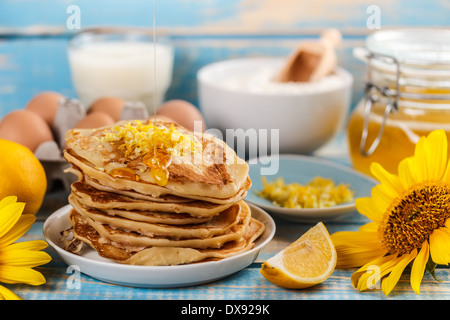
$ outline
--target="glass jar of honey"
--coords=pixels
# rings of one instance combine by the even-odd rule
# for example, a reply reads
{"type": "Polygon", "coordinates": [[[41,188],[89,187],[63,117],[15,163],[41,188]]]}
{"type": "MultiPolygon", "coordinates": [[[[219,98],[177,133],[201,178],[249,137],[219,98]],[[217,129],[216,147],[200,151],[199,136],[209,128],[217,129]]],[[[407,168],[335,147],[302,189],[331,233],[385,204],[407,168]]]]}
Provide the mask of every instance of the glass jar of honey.
{"type": "Polygon", "coordinates": [[[450,29],[411,29],[390,29],[377,31],[366,38],[366,48],[355,48],[354,55],[366,62],[366,71],[364,96],[353,111],[348,124],[348,138],[351,161],[355,169],[370,175],[369,167],[372,162],[377,162],[392,173],[397,173],[398,164],[404,158],[413,155],[415,145],[419,138],[437,129],[444,129],[450,140],[450,29]]]}

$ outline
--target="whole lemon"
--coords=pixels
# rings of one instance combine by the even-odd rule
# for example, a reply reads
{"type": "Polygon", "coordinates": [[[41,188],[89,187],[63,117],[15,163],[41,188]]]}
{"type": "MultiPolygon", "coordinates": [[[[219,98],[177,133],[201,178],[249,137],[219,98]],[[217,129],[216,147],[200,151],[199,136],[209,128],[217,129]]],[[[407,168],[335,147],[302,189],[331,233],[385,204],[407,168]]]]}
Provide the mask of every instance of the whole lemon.
{"type": "Polygon", "coordinates": [[[47,181],[45,171],[41,163],[28,148],[18,143],[3,139],[0,139],[0,199],[10,195],[16,195],[19,201],[26,203],[23,214],[36,214],[42,204],[47,188],[47,181]]]}

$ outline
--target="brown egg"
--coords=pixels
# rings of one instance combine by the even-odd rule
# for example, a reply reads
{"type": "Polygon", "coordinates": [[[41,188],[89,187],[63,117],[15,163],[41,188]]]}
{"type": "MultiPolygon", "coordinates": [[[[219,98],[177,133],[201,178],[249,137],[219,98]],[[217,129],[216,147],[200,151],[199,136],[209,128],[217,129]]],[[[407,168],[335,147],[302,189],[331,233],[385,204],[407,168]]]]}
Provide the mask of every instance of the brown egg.
{"type": "Polygon", "coordinates": [[[43,92],[33,97],[28,103],[25,109],[29,111],[33,112],[38,115],[45,120],[50,127],[52,127],[59,104],[58,103],[59,100],[64,98],[64,96],[58,93],[50,91],[46,91],[48,92],[43,92]]]}
{"type": "Polygon", "coordinates": [[[110,125],[114,124],[116,121],[109,115],[105,113],[97,111],[98,112],[93,112],[87,115],[81,120],[76,124],[74,128],[81,129],[92,129],[110,125]]]}
{"type": "Polygon", "coordinates": [[[33,153],[41,143],[53,140],[52,132],[45,120],[35,113],[27,110],[15,110],[5,116],[0,123],[0,138],[13,141],[29,148],[33,153]]]}
{"type": "Polygon", "coordinates": [[[96,112],[98,111],[107,114],[111,117],[117,122],[121,119],[121,115],[125,104],[125,101],[122,99],[114,97],[103,97],[96,100],[89,108],[88,113],[96,112]]]}
{"type": "Polygon", "coordinates": [[[190,130],[194,130],[194,125],[196,121],[200,121],[202,123],[201,130],[204,131],[206,130],[206,126],[205,121],[202,115],[198,109],[192,104],[184,100],[169,100],[161,105],[155,114],[158,116],[165,116],[171,118],[179,124],[185,127],[190,130]]]}

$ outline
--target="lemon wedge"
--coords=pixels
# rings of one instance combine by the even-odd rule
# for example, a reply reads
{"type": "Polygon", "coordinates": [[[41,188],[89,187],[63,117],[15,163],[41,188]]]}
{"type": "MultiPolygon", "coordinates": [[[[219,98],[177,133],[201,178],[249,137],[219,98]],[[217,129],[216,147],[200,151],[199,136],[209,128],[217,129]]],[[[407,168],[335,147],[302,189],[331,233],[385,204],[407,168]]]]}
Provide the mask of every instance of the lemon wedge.
{"type": "Polygon", "coordinates": [[[323,282],[332,274],[336,266],[337,256],[335,248],[330,236],[326,228],[322,222],[320,222],[312,227],[297,240],[263,263],[259,272],[269,281],[281,287],[293,289],[298,289],[310,287],[323,282]]]}

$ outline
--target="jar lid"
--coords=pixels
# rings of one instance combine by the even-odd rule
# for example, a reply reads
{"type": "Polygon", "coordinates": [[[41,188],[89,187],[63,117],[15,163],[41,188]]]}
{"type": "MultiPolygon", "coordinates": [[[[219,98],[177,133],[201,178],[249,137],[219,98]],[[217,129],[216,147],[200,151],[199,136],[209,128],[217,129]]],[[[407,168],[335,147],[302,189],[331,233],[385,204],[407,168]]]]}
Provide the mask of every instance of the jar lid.
{"type": "Polygon", "coordinates": [[[397,29],[393,29],[379,30],[370,35],[366,39],[366,48],[371,52],[392,57],[402,64],[437,65],[441,65],[450,64],[450,29],[438,28],[401,28],[397,29]]]}

